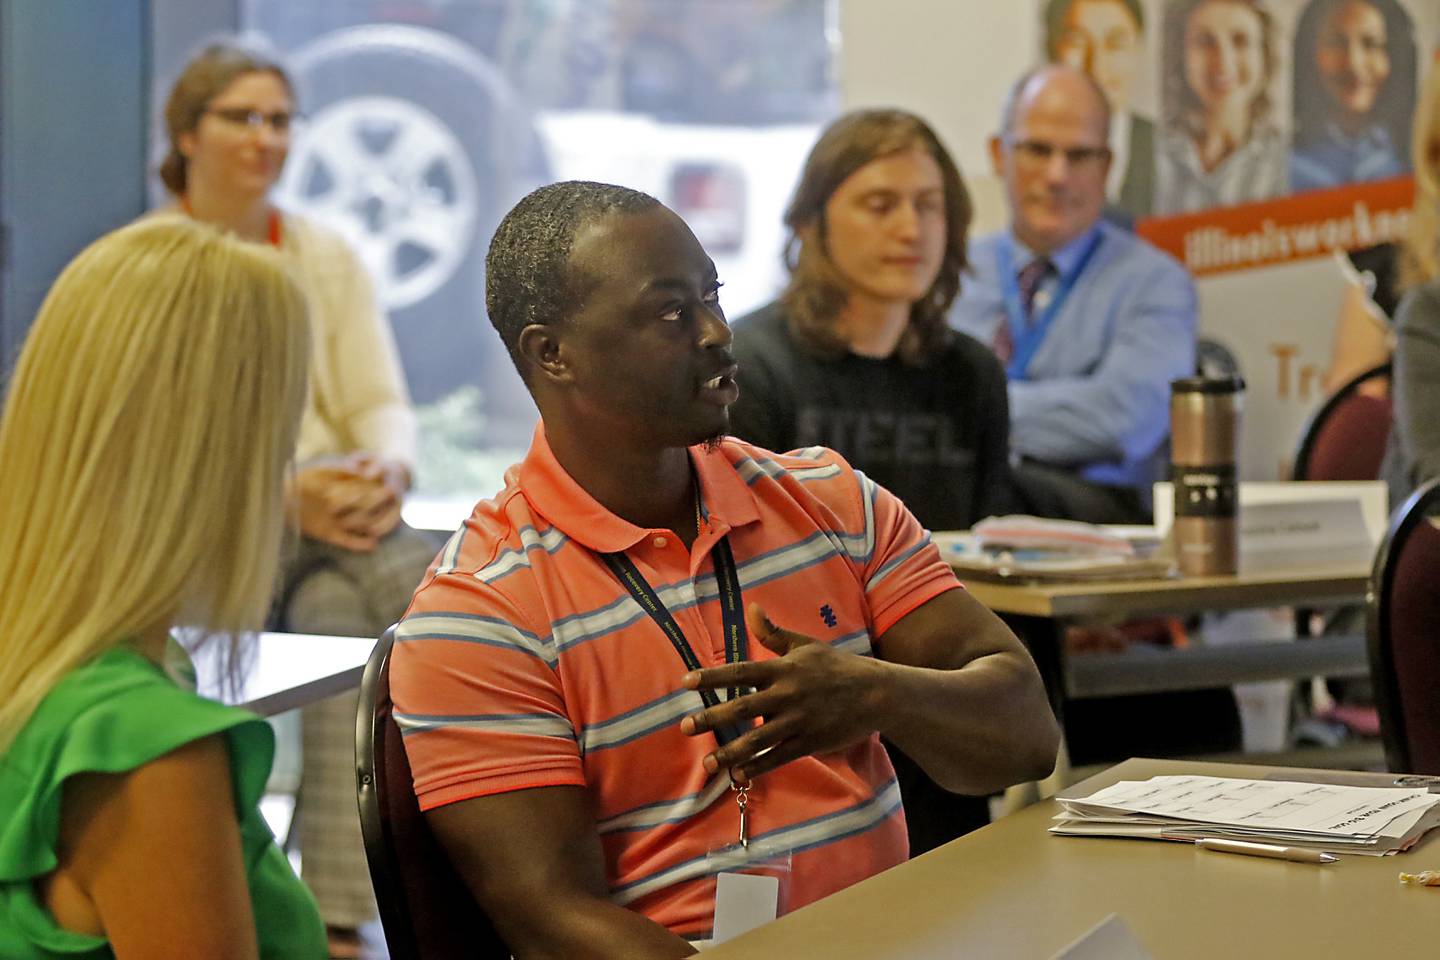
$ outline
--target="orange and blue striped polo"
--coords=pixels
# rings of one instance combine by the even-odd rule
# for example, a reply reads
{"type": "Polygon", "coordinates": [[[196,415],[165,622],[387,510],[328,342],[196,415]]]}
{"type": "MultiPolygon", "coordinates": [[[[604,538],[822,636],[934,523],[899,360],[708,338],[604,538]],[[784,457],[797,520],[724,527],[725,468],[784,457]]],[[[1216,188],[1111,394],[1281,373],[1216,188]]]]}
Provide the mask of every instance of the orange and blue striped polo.
{"type": "MultiPolygon", "coordinates": [[[[392,693],[422,809],[516,789],[578,784],[592,795],[612,899],[683,935],[707,934],[712,920],[717,862],[710,854],[737,839],[738,815],[726,774],[707,775],[701,759],[715,748],[714,735],[684,736],[679,721],[704,707],[698,694],[680,686],[686,668],[665,634],[614,576],[597,553],[625,551],[668,608],[705,667],[725,662],[719,591],[710,553],[720,536],[728,536],[746,603],[759,602],[774,623],[862,656],[872,655],[872,640],[922,603],[959,584],[920,525],[896,498],[825,448],[778,455],[733,439],[689,451],[700,483],[706,525],[690,550],[669,530],[640,528],[608,512],[567,474],[548,447],[542,425],[524,462],[509,471],[500,496],[481,503],[439,554],[398,629],[391,667],[392,693]]],[[[758,778],[751,794],[750,859],[793,858],[785,909],[797,908],[905,860],[907,842],[898,786],[880,740],[874,736],[847,751],[803,758],[758,778]]],[[[752,639],[751,659],[775,656],[752,639]]]]}

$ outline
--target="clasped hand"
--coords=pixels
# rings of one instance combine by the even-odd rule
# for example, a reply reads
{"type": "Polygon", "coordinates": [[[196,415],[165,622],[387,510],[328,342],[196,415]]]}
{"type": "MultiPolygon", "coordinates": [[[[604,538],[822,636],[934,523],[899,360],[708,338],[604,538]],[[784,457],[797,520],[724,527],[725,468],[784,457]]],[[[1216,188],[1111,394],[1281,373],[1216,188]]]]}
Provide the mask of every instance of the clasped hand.
{"type": "Polygon", "coordinates": [[[367,453],[357,453],[341,460],[311,465],[296,472],[292,493],[300,531],[313,538],[352,551],[369,552],[399,523],[402,495],[409,482],[403,467],[367,453]]]}
{"type": "Polygon", "coordinates": [[[779,657],[708,668],[686,674],[682,681],[687,689],[754,688],[751,692],[682,719],[681,731],[690,736],[732,725],[747,731],[704,758],[704,767],[711,774],[728,768],[737,781],[746,781],[798,758],[845,749],[861,741],[877,730],[876,715],[884,687],[883,664],[876,660],[840,651],[813,638],[774,626],[757,603],[746,608],[748,633],[779,657]]]}

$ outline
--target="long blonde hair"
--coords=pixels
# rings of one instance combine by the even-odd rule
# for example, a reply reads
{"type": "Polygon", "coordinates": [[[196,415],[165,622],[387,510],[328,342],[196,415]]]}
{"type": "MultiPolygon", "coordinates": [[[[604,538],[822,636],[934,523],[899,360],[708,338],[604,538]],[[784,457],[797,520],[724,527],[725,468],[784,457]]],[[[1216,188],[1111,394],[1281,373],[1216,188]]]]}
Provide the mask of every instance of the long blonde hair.
{"type": "Polygon", "coordinates": [[[1402,291],[1437,278],[1440,274],[1440,68],[1432,62],[1415,112],[1411,143],[1415,188],[1414,204],[1401,254],[1399,280],[1402,291]]]}
{"type": "Polygon", "coordinates": [[[94,242],[66,268],[47,295],[19,358],[0,425],[0,755],[7,749],[47,693],[74,668],[152,628],[183,624],[214,634],[237,633],[259,625],[272,590],[281,531],[283,484],[304,396],[310,345],[304,297],[276,253],[178,216],[160,216],[125,227],[94,242]]]}

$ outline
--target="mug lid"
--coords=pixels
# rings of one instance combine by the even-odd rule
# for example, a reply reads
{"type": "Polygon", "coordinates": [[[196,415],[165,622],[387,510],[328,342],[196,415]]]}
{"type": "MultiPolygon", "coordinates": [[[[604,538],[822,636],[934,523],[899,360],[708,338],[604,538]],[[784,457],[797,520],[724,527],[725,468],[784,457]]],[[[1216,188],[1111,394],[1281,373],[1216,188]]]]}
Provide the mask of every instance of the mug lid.
{"type": "Polygon", "coordinates": [[[1226,394],[1243,392],[1246,384],[1241,376],[1195,376],[1180,378],[1171,381],[1172,393],[1226,394]]]}

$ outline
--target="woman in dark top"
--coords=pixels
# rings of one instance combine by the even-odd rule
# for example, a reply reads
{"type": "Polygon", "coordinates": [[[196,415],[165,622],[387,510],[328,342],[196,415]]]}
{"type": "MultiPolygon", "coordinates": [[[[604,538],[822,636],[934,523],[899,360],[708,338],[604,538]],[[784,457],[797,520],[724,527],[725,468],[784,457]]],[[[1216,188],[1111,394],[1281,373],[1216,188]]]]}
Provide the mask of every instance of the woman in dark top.
{"type": "MultiPolygon", "coordinates": [[[[811,445],[827,445],[900,498],[929,529],[962,529],[1009,506],[1008,407],[1004,370],[987,347],[947,327],[945,315],[959,288],[971,208],[959,171],[934,133],[919,117],[897,110],[863,110],[844,115],[826,130],[812,150],[784,220],[790,232],[785,259],[792,279],[779,300],[736,323],[734,349],[739,365],[740,399],[730,410],[735,435],[780,452],[811,445]]],[[[890,746],[905,806],[913,856],[989,821],[985,800],[946,793],[899,751],[890,746]]]]}

